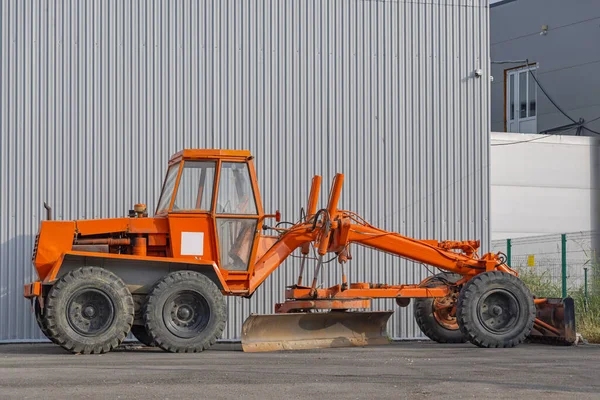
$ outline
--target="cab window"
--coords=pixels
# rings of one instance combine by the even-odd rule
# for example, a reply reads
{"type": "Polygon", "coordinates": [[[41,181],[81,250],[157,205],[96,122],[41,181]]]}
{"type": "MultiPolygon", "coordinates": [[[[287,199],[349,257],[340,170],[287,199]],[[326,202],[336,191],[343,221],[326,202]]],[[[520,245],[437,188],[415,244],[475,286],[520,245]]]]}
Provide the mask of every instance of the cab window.
{"type": "Polygon", "coordinates": [[[217,213],[222,214],[231,214],[254,215],[258,214],[248,167],[247,163],[237,162],[222,162],[221,167],[219,186],[219,193],[217,203],[217,213]]]}
{"type": "Polygon", "coordinates": [[[168,169],[167,176],[165,180],[156,213],[167,211],[171,202],[171,201],[176,180],[179,169],[179,162],[178,164],[173,165],[168,169]]]}
{"type": "Polygon", "coordinates": [[[218,241],[220,252],[221,267],[226,270],[243,271],[247,270],[249,263],[255,236],[257,224],[257,219],[251,218],[216,218],[218,241]]]}
{"type": "Polygon", "coordinates": [[[212,202],[216,167],[216,162],[212,161],[185,161],[184,163],[175,201],[173,207],[173,211],[210,211],[212,202]]]}

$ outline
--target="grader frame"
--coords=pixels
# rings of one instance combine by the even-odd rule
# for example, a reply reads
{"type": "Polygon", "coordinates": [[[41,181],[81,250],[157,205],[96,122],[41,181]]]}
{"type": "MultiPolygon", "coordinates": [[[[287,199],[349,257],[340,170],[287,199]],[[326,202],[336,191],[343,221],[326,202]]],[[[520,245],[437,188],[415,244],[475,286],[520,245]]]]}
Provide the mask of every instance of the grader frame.
{"type": "Polygon", "coordinates": [[[275,305],[275,312],[286,317],[252,315],[243,326],[242,341],[246,351],[376,344],[385,343],[385,325],[391,313],[349,311],[370,308],[370,299],[393,298],[402,307],[414,298],[417,323],[430,338],[444,342],[460,342],[468,340],[481,347],[512,347],[523,341],[531,332],[572,342],[575,337],[571,303],[558,300],[534,299],[501,254],[490,253],[478,257],[479,241],[452,241],[418,240],[372,226],[354,212],[338,209],[344,176],[338,173],[334,179],[326,207],[317,209],[321,181],[319,175],[313,178],[305,216],[289,227],[266,227],[266,219],[280,220],[279,212],[269,215],[264,213],[252,157],[248,151],[212,150],[184,150],[171,157],[154,218],[148,216],[144,204],[137,204],[126,218],[67,221],[42,221],[32,258],[40,279],[24,286],[24,296],[36,302],[36,316],[43,332],[51,339],[71,351],[89,353],[109,351],[121,342],[130,329],[143,342],[171,351],[200,351],[210,346],[223,330],[226,314],[222,295],[249,297],[295,250],[300,249],[302,264],[298,281],[285,292],[285,303],[275,305]],[[349,282],[343,268],[350,259],[353,243],[436,267],[443,272],[418,284],[401,284],[349,282]],[[341,268],[340,284],[327,288],[317,287],[317,279],[327,253],[334,253],[341,268]],[[316,253],[316,264],[311,285],[304,283],[311,246],[316,253]],[[275,235],[262,234],[263,230],[275,231],[275,235]],[[543,312],[536,317],[536,307],[543,312]]]}

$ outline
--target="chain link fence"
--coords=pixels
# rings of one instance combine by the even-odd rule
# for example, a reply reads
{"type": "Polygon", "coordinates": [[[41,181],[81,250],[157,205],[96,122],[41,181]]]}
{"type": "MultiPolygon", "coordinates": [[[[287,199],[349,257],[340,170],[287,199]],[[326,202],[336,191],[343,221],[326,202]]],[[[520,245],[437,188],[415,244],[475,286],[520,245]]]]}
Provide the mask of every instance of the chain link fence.
{"type": "Polygon", "coordinates": [[[505,253],[508,265],[517,270],[521,279],[528,285],[533,294],[539,297],[573,297],[575,301],[578,329],[594,341],[600,341],[600,232],[594,231],[589,231],[518,238],[492,241],[492,251],[505,253]]]}
{"type": "Polygon", "coordinates": [[[588,293],[591,293],[591,286],[597,279],[597,269],[599,252],[600,232],[589,231],[582,232],[558,234],[492,241],[492,250],[496,252],[500,251],[507,255],[508,264],[521,274],[538,276],[554,287],[559,287],[562,295],[579,290],[585,290],[587,274],[588,293]]]}

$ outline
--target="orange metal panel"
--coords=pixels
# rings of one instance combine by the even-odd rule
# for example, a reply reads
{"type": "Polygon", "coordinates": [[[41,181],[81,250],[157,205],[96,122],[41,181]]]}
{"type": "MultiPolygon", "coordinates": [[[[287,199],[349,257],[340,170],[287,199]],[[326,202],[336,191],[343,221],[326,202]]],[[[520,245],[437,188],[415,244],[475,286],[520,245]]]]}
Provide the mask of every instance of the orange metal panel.
{"type": "Polygon", "coordinates": [[[250,151],[246,150],[232,150],[210,149],[186,149],[172,155],[169,161],[169,165],[175,163],[183,159],[215,159],[232,158],[241,160],[250,158],[252,157],[250,151]]]}
{"type": "Polygon", "coordinates": [[[110,219],[77,220],[75,222],[78,233],[83,236],[110,233],[126,232],[128,230],[129,222],[129,218],[114,218],[110,219]]]}
{"type": "MultiPolygon", "coordinates": [[[[93,253],[87,252],[80,252],[71,250],[63,253],[58,257],[50,269],[49,273],[43,278],[43,282],[47,283],[55,280],[62,265],[64,258],[65,254],[71,253],[78,254],[84,254],[87,256],[93,255],[93,253]]],[[[109,256],[109,253],[98,253],[101,257],[109,256]]]]}
{"type": "Polygon", "coordinates": [[[24,285],[24,297],[29,298],[31,298],[39,296],[42,294],[42,284],[39,280],[35,282],[29,283],[24,285]]]}
{"type": "Polygon", "coordinates": [[[256,257],[254,258],[258,259],[262,257],[268,250],[270,248],[275,244],[279,237],[275,236],[267,236],[259,235],[258,239],[258,243],[256,257]]]}
{"type": "Polygon", "coordinates": [[[38,275],[42,281],[49,274],[57,260],[59,260],[64,252],[71,250],[75,233],[75,221],[41,221],[40,234],[38,242],[37,251],[34,262],[38,275]]]}
{"type": "Polygon", "coordinates": [[[167,218],[163,217],[154,218],[133,218],[129,219],[129,227],[128,231],[131,233],[169,233],[169,223],[167,218]]]}
{"type": "Polygon", "coordinates": [[[312,226],[301,226],[289,230],[288,233],[281,237],[279,241],[266,252],[262,257],[258,258],[254,265],[252,272],[252,277],[250,283],[250,293],[254,292],[269,275],[282,264],[285,259],[297,248],[305,243],[310,242],[315,238],[317,231],[312,231],[312,226]]]}
{"type": "Polygon", "coordinates": [[[214,263],[218,264],[218,253],[216,245],[217,241],[215,235],[215,231],[212,219],[209,214],[169,214],[169,222],[171,245],[172,257],[185,259],[200,260],[204,262],[214,263]],[[182,254],[182,236],[184,232],[195,233],[203,233],[204,237],[201,252],[198,246],[198,252],[203,254],[182,254]]]}
{"type": "Polygon", "coordinates": [[[148,246],[166,246],[167,242],[167,235],[163,234],[151,234],[149,235],[148,236],[148,246]]]}
{"type": "Polygon", "coordinates": [[[233,157],[246,159],[252,156],[249,150],[235,150],[213,149],[184,149],[183,152],[183,159],[206,158],[218,158],[233,157]]]}

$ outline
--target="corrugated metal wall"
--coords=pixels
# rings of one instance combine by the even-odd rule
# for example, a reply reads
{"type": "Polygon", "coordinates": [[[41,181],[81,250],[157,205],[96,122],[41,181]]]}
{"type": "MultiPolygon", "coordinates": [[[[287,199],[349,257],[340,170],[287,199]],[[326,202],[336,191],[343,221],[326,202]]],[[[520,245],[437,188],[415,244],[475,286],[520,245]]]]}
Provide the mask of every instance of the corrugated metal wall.
{"type": "MultiPolygon", "coordinates": [[[[295,220],[305,203],[313,173],[325,176],[324,194],[336,170],[347,174],[341,206],[357,211],[375,225],[418,238],[453,239],[477,238],[488,244],[489,53],[487,0],[336,0],[91,1],[7,0],[0,2],[0,178],[0,341],[42,338],[22,296],[22,284],[35,278],[29,257],[45,199],[53,206],[56,219],[75,219],[124,216],[133,203],[143,201],[154,209],[169,155],[185,147],[250,149],[255,155],[266,210],[281,209],[286,219],[295,220]],[[475,68],[483,69],[483,78],[474,77],[475,68]]],[[[349,278],[394,283],[419,281],[428,273],[420,266],[379,253],[355,248],[349,278]]],[[[251,300],[232,298],[226,338],[238,337],[242,321],[249,312],[269,313],[295,275],[298,266],[292,261],[271,276],[251,300]]],[[[389,328],[393,337],[420,337],[409,308],[397,311],[389,328]]],[[[336,266],[327,267],[325,281],[339,276],[336,266]]],[[[394,308],[393,301],[377,302],[377,308],[394,308]]]]}

